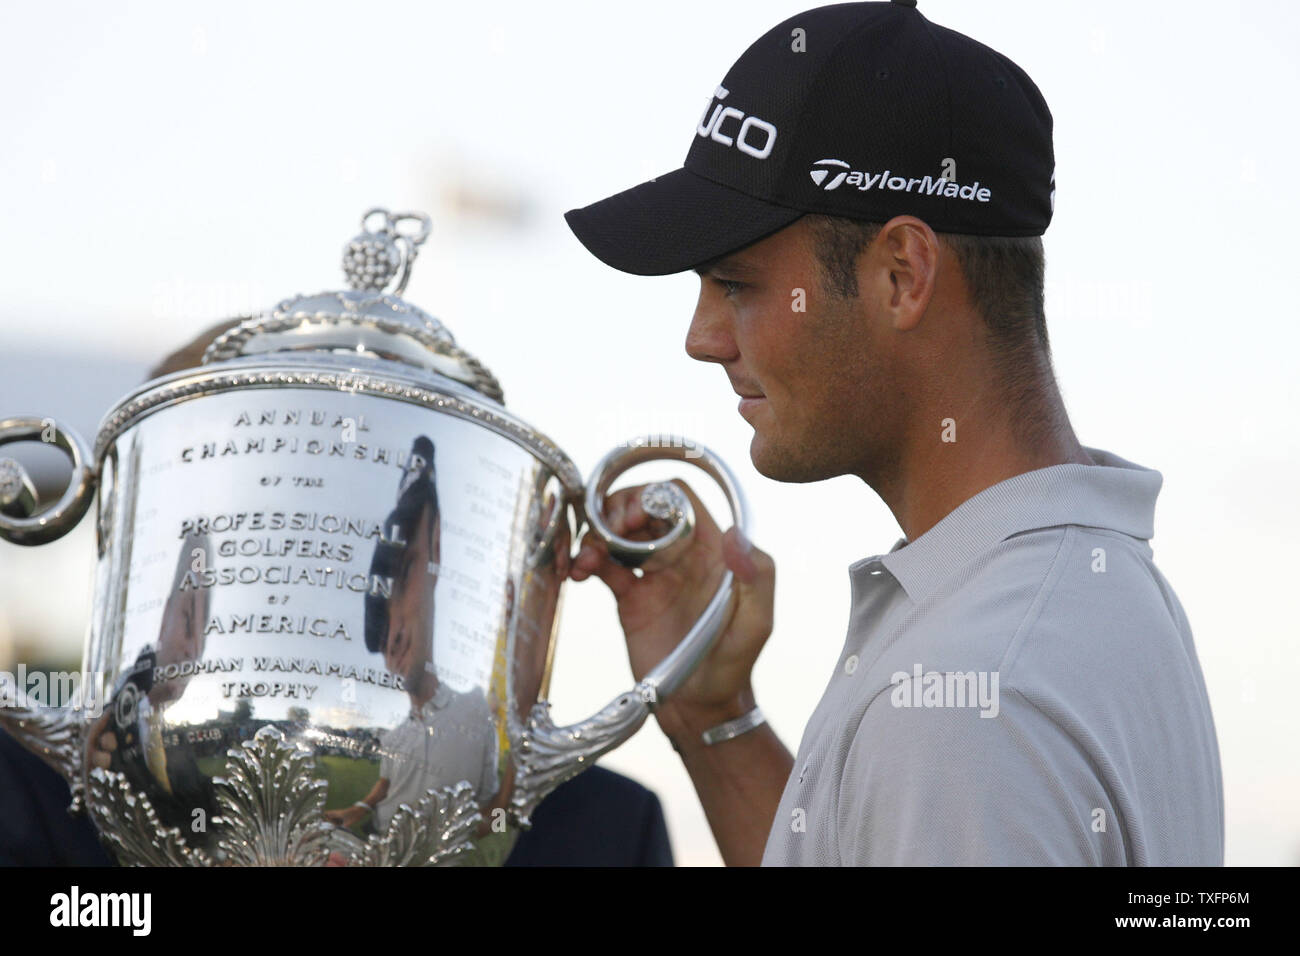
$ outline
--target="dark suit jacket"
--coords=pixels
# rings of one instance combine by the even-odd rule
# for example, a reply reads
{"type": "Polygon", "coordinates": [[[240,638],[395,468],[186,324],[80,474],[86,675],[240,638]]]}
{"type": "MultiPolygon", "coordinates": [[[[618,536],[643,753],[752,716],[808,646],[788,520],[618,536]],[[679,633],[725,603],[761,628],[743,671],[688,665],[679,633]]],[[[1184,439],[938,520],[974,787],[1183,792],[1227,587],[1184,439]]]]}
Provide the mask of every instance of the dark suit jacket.
{"type": "Polygon", "coordinates": [[[533,814],[533,829],[521,834],[506,862],[505,866],[593,866],[598,867],[673,866],[673,859],[661,805],[655,794],[635,781],[595,765],[563,784],[545,798],[533,814]]]}
{"type": "MultiPolygon", "coordinates": [[[[655,794],[633,780],[596,766],[560,786],[540,804],[533,815],[534,829],[520,835],[506,866],[673,866],[673,860],[661,804],[655,794]]],[[[0,866],[113,866],[86,815],[73,818],[66,809],[70,802],[69,788],[59,775],[0,730],[0,866]]]]}

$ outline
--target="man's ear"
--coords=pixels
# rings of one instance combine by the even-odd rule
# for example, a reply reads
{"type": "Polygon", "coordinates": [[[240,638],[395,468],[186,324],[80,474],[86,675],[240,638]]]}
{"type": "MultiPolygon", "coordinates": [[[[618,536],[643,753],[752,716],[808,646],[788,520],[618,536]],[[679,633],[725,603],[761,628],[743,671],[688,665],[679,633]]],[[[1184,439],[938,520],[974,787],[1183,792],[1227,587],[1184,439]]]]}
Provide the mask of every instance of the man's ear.
{"type": "Polygon", "coordinates": [[[940,250],[938,237],[924,221],[912,216],[898,216],[884,224],[874,244],[876,255],[862,257],[874,277],[877,303],[891,321],[892,326],[899,331],[909,331],[919,324],[934,294],[938,277],[940,250]]]}

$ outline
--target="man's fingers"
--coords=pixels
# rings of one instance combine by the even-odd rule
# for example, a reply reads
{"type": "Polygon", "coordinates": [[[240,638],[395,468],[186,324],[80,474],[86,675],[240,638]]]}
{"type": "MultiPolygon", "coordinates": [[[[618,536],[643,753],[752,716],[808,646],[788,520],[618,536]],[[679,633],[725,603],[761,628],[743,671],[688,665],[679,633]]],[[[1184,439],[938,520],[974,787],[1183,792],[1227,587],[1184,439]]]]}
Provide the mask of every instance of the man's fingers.
{"type": "Polygon", "coordinates": [[[740,601],[731,625],[739,633],[753,634],[758,641],[755,654],[770,633],[773,623],[773,608],[775,577],[775,563],[769,555],[750,544],[739,529],[731,528],[723,538],[724,561],[735,575],[736,587],[740,601]]]}
{"type": "MultiPolygon", "coordinates": [[[[647,485],[639,485],[613,491],[607,495],[603,508],[605,522],[614,533],[624,537],[648,540],[665,535],[671,526],[669,522],[649,516],[641,505],[641,496],[647,485]]],[[[697,528],[706,528],[716,533],[717,526],[708,510],[690,486],[682,479],[674,479],[672,483],[684,492],[690,501],[695,512],[697,528]]]]}
{"type": "Polygon", "coordinates": [[[640,535],[648,530],[650,519],[641,507],[640,498],[644,485],[615,491],[607,497],[603,511],[606,525],[618,536],[630,538],[637,536],[653,537],[653,535],[640,535]]]}
{"type": "Polygon", "coordinates": [[[603,542],[592,532],[588,532],[581,541],[579,550],[572,563],[571,575],[576,580],[582,580],[596,572],[609,557],[607,549],[603,542]]]}
{"type": "Polygon", "coordinates": [[[602,541],[589,531],[583,539],[581,548],[570,572],[570,577],[577,581],[581,581],[594,574],[608,586],[616,599],[621,599],[638,581],[632,570],[617,563],[610,557],[607,549],[602,541]]]}
{"type": "Polygon", "coordinates": [[[718,533],[719,529],[710,512],[689,484],[680,479],[674,479],[672,483],[682,490],[688,497],[694,509],[697,529],[706,528],[715,535],[718,533]]]}

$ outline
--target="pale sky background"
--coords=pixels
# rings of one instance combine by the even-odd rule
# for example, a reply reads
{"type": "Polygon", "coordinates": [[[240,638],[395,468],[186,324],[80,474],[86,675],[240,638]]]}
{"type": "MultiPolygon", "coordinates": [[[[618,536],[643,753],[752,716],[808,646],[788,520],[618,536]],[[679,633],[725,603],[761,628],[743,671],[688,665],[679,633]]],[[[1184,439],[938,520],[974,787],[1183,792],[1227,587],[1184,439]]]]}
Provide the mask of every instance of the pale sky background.
{"type": "MultiPolygon", "coordinates": [[[[503,381],[509,407],[558,441],[586,474],[610,446],[640,431],[681,431],[719,451],[740,474],[755,515],[754,539],[778,561],[776,629],[755,673],[758,700],[792,752],[836,662],[849,612],[848,564],[890,548],[902,533],[881,500],[858,480],[842,478],[816,486],[781,485],[758,476],[747,458],[750,432],[721,369],[689,361],[682,346],[699,282],[693,274],[648,279],[618,273],[592,258],[570,234],[561,213],[680,166],[709,93],[750,42],[803,5],[753,0],[728,4],[668,1],[654,4],[58,3],[0,5],[0,217],[0,414],[62,415],[91,439],[99,417],[156,359],[216,319],[342,284],[338,256],[366,208],[425,209],[435,221],[406,296],[445,322],[503,381]]],[[[1228,864],[1300,863],[1300,722],[1293,707],[1300,652],[1293,597],[1297,519],[1297,305],[1289,292],[1300,206],[1295,185],[1298,12],[1293,4],[921,1],[930,20],[972,35],[1014,59],[1037,81],[1055,116],[1057,207],[1048,235],[1048,318],[1058,378],[1080,441],[1163,472],[1153,550],[1191,620],[1215,715],[1225,777],[1228,864]]],[[[51,634],[61,652],[77,655],[90,606],[90,528],[35,551],[0,544],[0,667],[34,634],[51,634]]],[[[557,719],[582,718],[631,684],[613,603],[599,581],[568,586],[553,691],[557,719]]],[[[653,788],[665,802],[678,863],[717,863],[718,856],[686,773],[654,723],[603,762],[653,788]]]]}

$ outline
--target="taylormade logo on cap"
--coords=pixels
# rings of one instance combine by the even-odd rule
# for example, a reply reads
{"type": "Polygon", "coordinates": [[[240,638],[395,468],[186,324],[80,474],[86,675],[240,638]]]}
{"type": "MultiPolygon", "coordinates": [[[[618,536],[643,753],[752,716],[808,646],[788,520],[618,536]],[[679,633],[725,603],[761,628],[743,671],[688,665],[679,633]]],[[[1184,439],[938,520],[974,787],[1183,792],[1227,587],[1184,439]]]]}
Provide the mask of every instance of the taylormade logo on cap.
{"type": "Polygon", "coordinates": [[[962,185],[955,180],[955,161],[946,158],[943,163],[944,171],[938,176],[908,177],[891,175],[892,170],[887,169],[880,173],[852,170],[847,162],[837,159],[823,159],[814,164],[809,173],[812,182],[826,192],[846,186],[865,191],[874,188],[912,193],[914,186],[919,194],[984,202],[991,201],[991,190],[987,187],[981,187],[978,180],[969,185],[962,185]]]}
{"type": "Polygon", "coordinates": [[[849,164],[841,160],[833,159],[824,159],[815,164],[810,173],[813,182],[828,191],[838,188],[846,179],[849,169],[849,164]],[[827,177],[832,171],[836,175],[827,182],[827,177]],[[838,171],[835,167],[843,167],[843,171],[838,171]]]}

